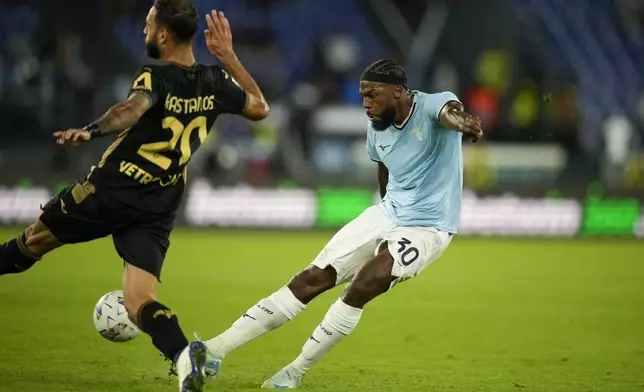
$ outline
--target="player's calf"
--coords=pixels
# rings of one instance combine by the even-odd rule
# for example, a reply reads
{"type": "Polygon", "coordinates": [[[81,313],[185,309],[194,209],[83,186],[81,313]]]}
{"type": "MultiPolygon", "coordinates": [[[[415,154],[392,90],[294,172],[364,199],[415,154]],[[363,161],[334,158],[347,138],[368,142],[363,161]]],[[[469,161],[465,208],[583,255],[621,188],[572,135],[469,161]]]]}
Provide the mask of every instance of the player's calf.
{"type": "MultiPolygon", "coordinates": [[[[178,377],[180,391],[186,392],[191,391],[202,391],[206,382],[205,364],[206,366],[207,349],[204,343],[197,341],[190,344],[180,328],[177,316],[166,306],[154,300],[143,304],[140,308],[135,319],[138,323],[139,328],[150,336],[155,347],[175,365],[178,377]]],[[[138,298],[144,298],[143,294],[138,298]]],[[[126,293],[126,303],[128,298],[126,293]]],[[[127,306],[132,306],[130,302],[127,306]]]]}
{"type": "Polygon", "coordinates": [[[190,344],[179,326],[178,317],[167,307],[156,300],[156,287],[158,283],[157,278],[150,273],[132,265],[126,263],[123,284],[125,304],[129,317],[141,330],[150,336],[155,347],[169,359],[175,363],[180,353],[190,344]]]}
{"type": "Polygon", "coordinates": [[[313,298],[336,285],[336,272],[330,265],[325,269],[312,266],[298,273],[288,284],[269,296],[261,300],[242,315],[230,328],[214,338],[206,342],[208,348],[209,356],[206,366],[206,373],[212,377],[216,376],[221,367],[222,359],[233,350],[259,337],[268,332],[278,328],[298,315],[313,298]]]}
{"type": "Polygon", "coordinates": [[[61,245],[56,238],[40,220],[30,226],[19,236],[0,245],[0,275],[20,273],[30,269],[45,254],[61,245]]]}
{"type": "Polygon", "coordinates": [[[210,356],[207,366],[207,372],[211,377],[217,374],[221,365],[221,360],[233,350],[259,337],[268,332],[278,328],[295,317],[307,306],[297,298],[289,288],[285,286],[267,297],[262,299],[256,304],[250,308],[225,331],[216,337],[206,342],[210,356]]]}
{"type": "Polygon", "coordinates": [[[336,301],[330,308],[322,321],[303,346],[301,353],[294,361],[264,383],[262,387],[272,389],[289,389],[296,388],[300,385],[302,376],[329,351],[347,335],[353,332],[361,317],[364,305],[389,289],[392,281],[392,271],[394,260],[386,246],[383,246],[378,254],[361,268],[343,294],[342,298],[336,301]]]}
{"type": "Polygon", "coordinates": [[[233,350],[260,336],[281,326],[298,315],[313,298],[334,286],[336,278],[336,271],[330,266],[325,269],[311,266],[298,274],[284,287],[260,301],[248,310],[227,330],[218,336],[208,341],[207,345],[211,356],[206,369],[210,375],[215,375],[219,370],[223,358],[233,350]]]}
{"type": "Polygon", "coordinates": [[[264,383],[263,387],[273,389],[289,389],[298,387],[302,377],[329,351],[347,335],[351,333],[357,325],[361,317],[363,310],[359,308],[348,305],[342,299],[338,299],[329,309],[321,323],[315,329],[305,343],[299,356],[290,364],[264,383]],[[286,384],[280,381],[285,379],[285,374],[290,381],[286,384]]]}
{"type": "Polygon", "coordinates": [[[139,327],[142,325],[141,310],[147,305],[156,302],[156,293],[157,279],[150,273],[130,264],[126,263],[124,268],[123,285],[124,298],[125,302],[124,305],[128,313],[129,320],[139,327]]]}

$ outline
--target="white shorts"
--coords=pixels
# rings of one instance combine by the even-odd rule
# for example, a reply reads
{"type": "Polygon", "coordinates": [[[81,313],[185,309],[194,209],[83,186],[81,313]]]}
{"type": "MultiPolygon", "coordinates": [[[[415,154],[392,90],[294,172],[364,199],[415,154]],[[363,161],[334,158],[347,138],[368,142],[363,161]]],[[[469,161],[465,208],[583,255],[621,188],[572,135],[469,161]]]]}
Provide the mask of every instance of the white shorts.
{"type": "Polygon", "coordinates": [[[319,254],[312,264],[322,269],[330,265],[337,271],[336,285],[350,281],[362,267],[366,263],[376,255],[383,244],[387,243],[388,249],[394,260],[392,272],[392,286],[399,282],[413,278],[440,256],[452,240],[452,234],[429,227],[407,227],[395,225],[378,206],[372,206],[337,232],[319,254]]]}

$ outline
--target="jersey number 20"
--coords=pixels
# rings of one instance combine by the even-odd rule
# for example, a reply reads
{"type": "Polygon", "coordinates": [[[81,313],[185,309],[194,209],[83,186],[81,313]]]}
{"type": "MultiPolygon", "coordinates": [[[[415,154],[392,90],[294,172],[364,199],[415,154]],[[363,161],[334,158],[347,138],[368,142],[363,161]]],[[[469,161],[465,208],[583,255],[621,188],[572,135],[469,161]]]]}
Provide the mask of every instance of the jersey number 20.
{"type": "Polygon", "coordinates": [[[192,152],[190,142],[191,135],[194,130],[198,128],[198,135],[201,145],[207,137],[207,119],[204,115],[194,118],[186,127],[176,117],[167,117],[162,120],[162,128],[172,130],[172,138],[168,141],[148,143],[141,145],[138,151],[139,155],[156,165],[165,170],[169,169],[173,160],[159,153],[163,152],[172,151],[176,149],[178,143],[180,143],[180,149],[181,155],[179,161],[179,166],[187,163],[191,156],[192,152]]]}

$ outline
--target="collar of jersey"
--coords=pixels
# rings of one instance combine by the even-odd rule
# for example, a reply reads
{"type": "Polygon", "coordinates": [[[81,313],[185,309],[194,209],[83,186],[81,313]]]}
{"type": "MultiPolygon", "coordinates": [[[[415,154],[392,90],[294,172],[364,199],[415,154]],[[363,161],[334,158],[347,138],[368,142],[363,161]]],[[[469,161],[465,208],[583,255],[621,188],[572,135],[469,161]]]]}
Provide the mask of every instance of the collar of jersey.
{"type": "Polygon", "coordinates": [[[199,63],[197,62],[196,62],[190,66],[184,66],[184,65],[169,61],[161,61],[162,64],[168,65],[172,65],[189,70],[193,70],[197,67],[199,63]]]}
{"type": "Polygon", "coordinates": [[[413,115],[415,111],[417,100],[417,96],[416,91],[412,92],[413,96],[413,100],[411,109],[410,110],[409,114],[407,117],[400,126],[394,123],[392,124],[394,128],[398,130],[402,130],[407,124],[413,115]]]}

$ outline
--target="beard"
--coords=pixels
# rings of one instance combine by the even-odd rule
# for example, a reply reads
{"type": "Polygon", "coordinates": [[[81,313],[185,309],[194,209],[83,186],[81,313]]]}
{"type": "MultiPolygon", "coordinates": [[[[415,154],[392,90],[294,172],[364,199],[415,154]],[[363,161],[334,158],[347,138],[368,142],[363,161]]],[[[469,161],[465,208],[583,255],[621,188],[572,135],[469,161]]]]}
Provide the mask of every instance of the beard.
{"type": "Polygon", "coordinates": [[[371,120],[373,128],[378,131],[383,131],[393,124],[395,120],[396,114],[396,109],[392,106],[390,106],[385,109],[381,113],[376,120],[371,120]]]}
{"type": "Polygon", "coordinates": [[[151,41],[145,44],[146,52],[147,56],[153,59],[159,59],[160,57],[160,49],[156,41],[151,41]]]}

